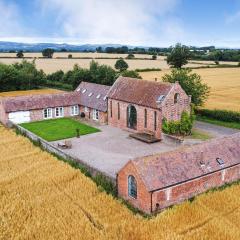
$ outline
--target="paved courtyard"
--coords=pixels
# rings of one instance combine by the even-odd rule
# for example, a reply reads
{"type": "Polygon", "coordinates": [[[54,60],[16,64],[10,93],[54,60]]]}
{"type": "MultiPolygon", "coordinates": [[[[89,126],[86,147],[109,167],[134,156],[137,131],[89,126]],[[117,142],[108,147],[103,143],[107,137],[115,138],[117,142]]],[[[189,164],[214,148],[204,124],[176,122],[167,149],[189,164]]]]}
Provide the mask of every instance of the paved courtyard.
{"type": "MultiPolygon", "coordinates": [[[[167,152],[180,146],[174,143],[166,142],[159,142],[151,144],[144,143],[138,140],[129,137],[129,132],[116,128],[107,125],[98,127],[102,131],[97,133],[86,135],[79,138],[71,138],[72,145],[72,149],[62,150],[67,153],[73,157],[77,158],[85,162],[89,165],[93,167],[98,169],[108,175],[115,178],[117,173],[129,160],[137,157],[149,155],[161,152],[167,152]]],[[[52,143],[56,146],[59,141],[52,143]]]]}

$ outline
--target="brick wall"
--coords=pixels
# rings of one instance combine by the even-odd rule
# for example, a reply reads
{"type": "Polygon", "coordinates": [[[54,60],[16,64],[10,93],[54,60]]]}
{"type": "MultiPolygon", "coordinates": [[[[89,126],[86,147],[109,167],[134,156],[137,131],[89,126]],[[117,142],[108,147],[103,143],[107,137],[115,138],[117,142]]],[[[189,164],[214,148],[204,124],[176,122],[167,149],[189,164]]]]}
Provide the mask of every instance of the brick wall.
{"type": "Polygon", "coordinates": [[[136,170],[130,160],[130,162],[124,167],[124,171],[121,171],[117,177],[118,193],[118,195],[128,201],[135,207],[144,211],[145,212],[151,212],[151,204],[150,206],[151,200],[151,195],[146,189],[144,184],[139,176],[136,171],[136,170]],[[129,175],[131,175],[135,177],[137,184],[137,199],[135,199],[128,195],[128,179],[129,175]]]}
{"type": "Polygon", "coordinates": [[[135,130],[131,129],[127,127],[127,109],[130,104],[125,102],[111,99],[108,99],[108,123],[109,125],[123,129],[134,132],[140,132],[149,131],[154,132],[156,137],[161,138],[162,118],[161,111],[157,109],[148,108],[143,106],[132,104],[131,105],[135,106],[137,113],[137,129],[135,130]],[[154,113],[156,110],[157,118],[157,124],[156,128],[157,130],[155,132],[154,125],[154,113]],[[145,127],[145,108],[147,111],[147,127],[145,127]],[[118,114],[118,105],[119,103],[120,117],[118,114]],[[111,114],[112,111],[112,116],[111,114]]]}
{"type": "Polygon", "coordinates": [[[177,204],[183,201],[206,191],[214,187],[217,187],[236,180],[240,179],[240,165],[225,169],[219,171],[184,183],[161,190],[152,193],[152,203],[151,200],[151,193],[147,192],[147,190],[145,186],[139,177],[134,167],[130,161],[118,174],[118,191],[119,195],[125,199],[130,201],[132,205],[150,214],[152,206],[152,211],[158,211],[162,209],[172,205],[177,204]],[[138,187],[138,199],[131,199],[128,195],[128,182],[127,180],[129,175],[133,175],[137,179],[138,187]]]}
{"type": "Polygon", "coordinates": [[[185,111],[190,112],[191,97],[187,96],[185,92],[177,82],[173,87],[169,94],[163,102],[162,110],[162,114],[168,121],[172,120],[175,121],[180,120],[182,112],[185,111]],[[179,99],[177,103],[174,103],[174,97],[177,92],[179,95],[179,99]]]}
{"type": "MultiPolygon", "coordinates": [[[[44,120],[43,113],[43,109],[39,109],[37,110],[32,110],[30,111],[30,115],[31,121],[37,121],[44,120]]],[[[67,106],[69,107],[64,107],[64,117],[69,117],[73,116],[71,114],[71,106],[67,106]]],[[[56,118],[55,115],[55,108],[52,108],[52,118],[56,118]]]]}
{"type": "MultiPolygon", "coordinates": [[[[80,106],[80,114],[81,112],[85,113],[85,118],[88,120],[93,120],[93,110],[95,109],[89,108],[87,108],[87,112],[84,106],[80,106]]],[[[103,112],[99,111],[99,120],[96,122],[99,122],[101,124],[107,124],[107,112],[103,112]]]]}
{"type": "Polygon", "coordinates": [[[5,111],[3,106],[0,101],[0,122],[4,124],[5,126],[7,123],[8,119],[8,115],[5,111]]]}

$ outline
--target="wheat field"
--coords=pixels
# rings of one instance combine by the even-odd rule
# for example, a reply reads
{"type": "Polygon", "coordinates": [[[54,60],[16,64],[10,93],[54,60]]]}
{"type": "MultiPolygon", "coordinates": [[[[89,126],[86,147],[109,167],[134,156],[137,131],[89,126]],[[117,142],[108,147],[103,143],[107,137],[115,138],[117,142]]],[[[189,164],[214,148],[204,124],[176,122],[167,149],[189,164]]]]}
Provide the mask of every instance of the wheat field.
{"type": "MultiPolygon", "coordinates": [[[[240,68],[213,68],[211,69],[207,68],[205,69],[194,69],[193,72],[201,75],[203,81],[208,84],[211,88],[210,96],[206,103],[204,107],[210,109],[223,109],[227,110],[240,111],[240,68]]],[[[144,72],[139,74],[145,79],[154,80],[156,77],[160,82],[163,75],[170,72],[170,70],[164,70],[160,72],[144,72]]]]}
{"type": "Polygon", "coordinates": [[[59,93],[63,92],[63,91],[55,89],[46,88],[46,89],[29,90],[17,91],[4,92],[0,92],[0,98],[7,97],[15,97],[19,96],[34,95],[39,95],[50,94],[59,93]]]}
{"type": "Polygon", "coordinates": [[[168,210],[150,219],[135,215],[117,200],[101,191],[90,179],[81,174],[79,170],[76,170],[35,146],[27,139],[21,136],[17,136],[12,130],[7,129],[0,125],[0,239],[39,239],[46,239],[117,240],[172,240],[185,239],[240,240],[240,223],[240,185],[235,185],[222,191],[217,191],[199,196],[193,203],[187,202],[168,210]]]}

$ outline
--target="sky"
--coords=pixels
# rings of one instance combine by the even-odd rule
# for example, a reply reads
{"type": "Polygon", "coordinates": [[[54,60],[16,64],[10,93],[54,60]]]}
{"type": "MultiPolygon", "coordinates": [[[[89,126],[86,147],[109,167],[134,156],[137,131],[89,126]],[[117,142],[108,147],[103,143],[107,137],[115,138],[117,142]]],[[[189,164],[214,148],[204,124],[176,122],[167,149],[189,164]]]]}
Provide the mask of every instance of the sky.
{"type": "Polygon", "coordinates": [[[167,47],[179,42],[186,45],[199,46],[206,46],[213,45],[220,47],[240,48],[240,0],[0,0],[0,41],[8,41],[34,43],[41,42],[71,43],[74,44],[118,44],[140,46],[144,46],[167,47]]]}

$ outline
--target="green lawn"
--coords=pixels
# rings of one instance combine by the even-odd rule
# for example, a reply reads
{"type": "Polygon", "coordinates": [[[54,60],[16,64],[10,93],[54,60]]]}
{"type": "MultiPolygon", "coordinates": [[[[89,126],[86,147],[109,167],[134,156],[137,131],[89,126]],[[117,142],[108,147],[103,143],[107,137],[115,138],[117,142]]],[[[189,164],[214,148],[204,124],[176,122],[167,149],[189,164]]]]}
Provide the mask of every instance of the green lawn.
{"type": "Polygon", "coordinates": [[[78,121],[70,118],[61,118],[59,119],[54,119],[41,121],[37,122],[25,123],[21,124],[21,126],[39,136],[44,139],[48,141],[54,141],[64,139],[71,138],[76,136],[76,129],[80,129],[80,135],[85,135],[87,134],[99,132],[100,130],[96,128],[89,126],[78,121]]]}
{"type": "Polygon", "coordinates": [[[189,137],[188,135],[188,138],[193,139],[207,140],[212,138],[212,136],[208,133],[204,131],[196,130],[198,129],[194,129],[193,128],[192,133],[189,137]]]}
{"type": "Polygon", "coordinates": [[[208,123],[217,125],[227,127],[229,128],[240,129],[240,122],[226,122],[218,120],[212,119],[205,117],[201,116],[197,116],[196,120],[206,122],[208,123]]]}

